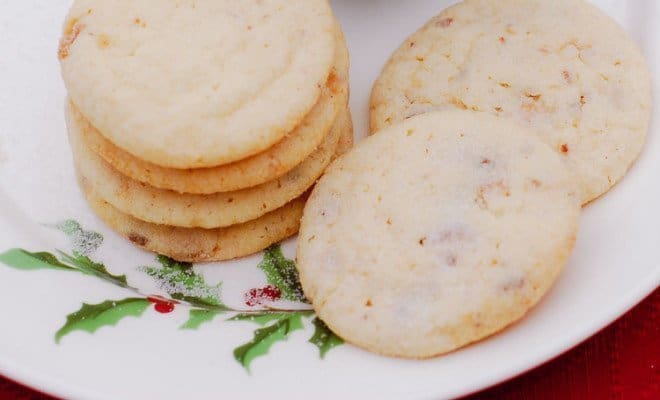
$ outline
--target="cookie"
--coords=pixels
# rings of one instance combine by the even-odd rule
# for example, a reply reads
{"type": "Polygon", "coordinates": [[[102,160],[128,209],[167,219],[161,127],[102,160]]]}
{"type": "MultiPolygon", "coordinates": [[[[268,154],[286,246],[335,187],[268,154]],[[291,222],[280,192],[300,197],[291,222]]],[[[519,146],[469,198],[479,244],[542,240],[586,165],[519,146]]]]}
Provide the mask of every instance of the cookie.
{"type": "Polygon", "coordinates": [[[111,166],[82,143],[80,130],[74,119],[69,114],[68,123],[70,140],[76,166],[79,172],[88,182],[98,196],[122,212],[144,221],[156,224],[193,228],[218,228],[243,223],[257,218],[282,206],[305,192],[314,183],[329,163],[336,149],[339,138],[350,126],[344,116],[338,119],[334,127],[321,146],[301,164],[280,178],[255,187],[236,191],[205,195],[181,194],[166,190],[155,188],[131,179],[114,170],[111,166]]]}
{"type": "Polygon", "coordinates": [[[87,185],[81,180],[81,185],[90,205],[97,215],[113,229],[136,245],[147,250],[170,257],[179,261],[196,262],[222,261],[242,257],[256,253],[295,234],[298,230],[305,202],[305,196],[294,200],[286,205],[255,220],[224,228],[209,229],[195,228],[183,228],[153,224],[139,220],[121,212],[105,201],[94,195],[87,185]]]}
{"type": "Polygon", "coordinates": [[[137,157],[160,166],[183,169],[209,167],[230,163],[264,151],[278,142],[296,127],[316,104],[333,65],[336,41],[336,22],[327,0],[190,0],[180,1],[122,0],[110,2],[97,0],[76,0],[67,17],[59,51],[63,78],[70,96],[84,117],[115,145],[137,157]]]}
{"type": "Polygon", "coordinates": [[[348,76],[349,58],[344,35],[339,31],[337,51],[337,59],[334,69],[323,88],[319,100],[312,110],[292,132],[272,147],[260,153],[242,160],[212,168],[180,169],[162,167],[140,159],[114,145],[82,117],[74,105],[74,113],[81,123],[85,144],[97,153],[115,169],[125,175],[136,180],[161,189],[166,189],[181,193],[204,194],[233,191],[255,186],[278,178],[293,169],[315,150],[322,142],[340,111],[348,106],[348,76]]]}
{"type": "Polygon", "coordinates": [[[301,124],[282,140],[270,148],[252,157],[217,167],[185,170],[162,167],[140,159],[121,149],[108,140],[81,115],[73,104],[73,114],[82,128],[83,138],[87,146],[100,155],[115,169],[121,173],[136,180],[158,188],[171,190],[181,193],[204,194],[233,191],[255,186],[278,178],[297,166],[321,144],[340,111],[348,106],[348,54],[343,35],[339,35],[338,53],[335,68],[323,88],[320,99],[301,124]]]}
{"type": "Polygon", "coordinates": [[[448,352],[497,332],[523,316],[549,289],[559,274],[574,246],[581,207],[574,178],[559,156],[521,125],[483,113],[449,111],[430,113],[411,118],[368,138],[330,166],[315,188],[305,208],[298,244],[298,269],[305,294],[322,320],[337,334],[348,342],[384,355],[414,358],[425,358],[448,352]]]}
{"type": "Polygon", "coordinates": [[[649,125],[652,106],[650,75],[641,51],[618,24],[595,7],[583,0],[466,0],[444,11],[408,39],[392,56],[374,87],[371,102],[371,131],[375,132],[393,123],[430,110],[464,109],[487,113],[514,120],[535,127],[542,139],[565,159],[583,185],[583,204],[591,201],[607,191],[624,176],[643,148],[649,125]]]}

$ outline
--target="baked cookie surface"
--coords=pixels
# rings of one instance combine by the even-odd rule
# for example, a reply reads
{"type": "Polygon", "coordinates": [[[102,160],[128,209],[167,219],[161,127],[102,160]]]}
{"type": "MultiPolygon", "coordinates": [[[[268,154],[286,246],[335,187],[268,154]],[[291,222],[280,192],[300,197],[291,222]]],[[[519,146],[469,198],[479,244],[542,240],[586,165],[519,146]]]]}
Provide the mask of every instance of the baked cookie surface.
{"type": "Polygon", "coordinates": [[[131,178],[157,188],[175,191],[180,193],[205,194],[233,191],[256,186],[281,177],[302,162],[322,143],[340,112],[348,106],[348,76],[349,60],[348,51],[342,34],[338,35],[337,56],[335,66],[322,90],[321,95],[316,105],[297,127],[272,147],[250,157],[232,163],[210,168],[184,169],[166,168],[140,159],[116,146],[88,122],[72,103],[72,113],[79,122],[85,143],[89,147],[119,172],[131,178]]]}
{"type": "Polygon", "coordinates": [[[116,1],[76,0],[68,14],[59,51],[63,77],[70,96],[85,117],[112,143],[139,158],[161,166],[181,169],[217,166],[245,158],[271,147],[297,126],[316,103],[332,68],[335,51],[336,23],[327,0],[166,0],[120,0],[116,1]]]}
{"type": "Polygon", "coordinates": [[[642,52],[618,24],[595,7],[582,0],[467,0],[445,10],[408,39],[394,54],[384,69],[373,90],[371,104],[371,131],[375,132],[391,124],[430,110],[464,109],[488,113],[529,125],[536,129],[544,141],[567,160],[583,184],[583,204],[599,197],[623,177],[642,150],[648,130],[652,106],[650,77],[642,52]]]}
{"type": "Polygon", "coordinates": [[[430,357],[453,350],[497,332],[524,315],[549,289],[562,269],[574,245],[581,207],[574,178],[560,158],[525,127],[484,113],[477,114],[465,111],[432,112],[411,118],[368,138],[330,166],[312,193],[304,212],[299,239],[297,263],[303,288],[318,314],[336,334],[349,342],[384,355],[415,358],[430,357]]]}

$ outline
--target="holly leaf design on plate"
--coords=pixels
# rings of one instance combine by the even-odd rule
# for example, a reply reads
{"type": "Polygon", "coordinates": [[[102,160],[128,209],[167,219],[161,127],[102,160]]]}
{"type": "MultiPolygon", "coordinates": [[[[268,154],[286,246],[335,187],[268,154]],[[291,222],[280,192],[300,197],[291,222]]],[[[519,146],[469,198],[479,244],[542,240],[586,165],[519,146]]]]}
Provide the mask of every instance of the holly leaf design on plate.
{"type": "Polygon", "coordinates": [[[193,270],[191,263],[179,262],[165,256],[159,255],[156,260],[161,264],[160,268],[147,266],[140,269],[153,278],[156,279],[161,289],[170,295],[173,299],[183,301],[200,308],[211,309],[218,311],[228,311],[229,309],[221,302],[221,283],[215,286],[211,286],[206,283],[204,278],[193,270]]]}
{"type": "Polygon", "coordinates": [[[314,335],[310,338],[309,342],[317,346],[320,352],[320,357],[323,359],[329,350],[344,343],[344,341],[332,332],[323,321],[316,317],[313,321],[315,328],[314,335]]]}
{"type": "Polygon", "coordinates": [[[61,251],[58,251],[63,262],[67,263],[75,267],[78,271],[88,275],[95,276],[111,283],[124,288],[130,288],[127,282],[127,279],[125,275],[114,275],[109,272],[103,264],[95,262],[87,256],[74,251],[72,256],[61,251]]]}
{"type": "Polygon", "coordinates": [[[66,220],[57,224],[55,227],[68,236],[71,242],[73,251],[78,254],[88,256],[97,250],[103,242],[103,236],[99,233],[92,231],[85,231],[78,222],[74,220],[66,220]]]}
{"type": "Polygon", "coordinates": [[[32,252],[22,249],[12,249],[0,254],[0,262],[14,268],[27,271],[32,270],[49,269],[71,271],[76,271],[101,278],[114,284],[125,288],[129,288],[125,275],[118,276],[110,274],[103,264],[96,263],[88,257],[75,252],[72,256],[58,250],[61,260],[51,253],[45,252],[32,252]]]}
{"type": "Polygon", "coordinates": [[[10,267],[22,270],[35,270],[48,269],[74,271],[77,270],[61,262],[53,254],[45,252],[39,252],[33,253],[23,249],[11,249],[3,253],[0,253],[0,261],[10,267]]]}
{"type": "Polygon", "coordinates": [[[311,315],[314,313],[311,311],[284,311],[280,312],[274,311],[266,311],[259,313],[244,313],[238,314],[227,320],[230,321],[241,321],[252,322],[262,326],[266,325],[270,322],[284,318],[294,313],[303,316],[311,315]]]}
{"type": "Polygon", "coordinates": [[[211,309],[192,309],[189,313],[189,317],[186,323],[180,327],[180,329],[187,330],[196,330],[202,325],[206,323],[210,322],[216,317],[224,313],[225,312],[221,310],[211,309]]]}
{"type": "Polygon", "coordinates": [[[58,330],[55,336],[56,343],[59,343],[63,337],[74,331],[78,330],[93,333],[103,326],[114,326],[122,319],[130,316],[137,317],[141,316],[149,306],[150,302],[144,298],[128,298],[123,300],[109,300],[99,304],[83,304],[81,309],[67,316],[67,320],[64,326],[58,330]]]}
{"type": "MultiPolygon", "coordinates": [[[[235,349],[234,354],[235,359],[249,371],[253,360],[268,353],[274,343],[287,340],[291,333],[294,331],[303,329],[302,317],[302,313],[293,312],[295,313],[275,313],[268,317],[263,318],[277,321],[273,323],[255,331],[253,339],[249,342],[235,349]],[[280,314],[276,317],[275,318],[275,314],[280,314]]],[[[265,320],[264,324],[269,323],[265,320]]],[[[264,321],[263,319],[258,321],[264,321]]]]}
{"type": "Polygon", "coordinates": [[[265,251],[263,259],[258,266],[266,275],[268,283],[277,287],[282,293],[282,299],[292,301],[308,303],[303,291],[299,278],[298,272],[294,261],[286,258],[283,254],[280,245],[276,245],[269,248],[265,251]]]}

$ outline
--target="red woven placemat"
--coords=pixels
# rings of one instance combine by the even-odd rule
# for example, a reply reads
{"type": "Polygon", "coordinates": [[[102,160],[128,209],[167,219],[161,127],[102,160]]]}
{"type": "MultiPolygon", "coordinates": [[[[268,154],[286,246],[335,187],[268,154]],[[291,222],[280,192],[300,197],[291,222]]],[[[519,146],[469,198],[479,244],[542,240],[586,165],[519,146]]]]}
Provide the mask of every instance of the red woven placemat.
{"type": "MultiPolygon", "coordinates": [[[[656,290],[652,295],[634,309],[612,325],[580,346],[555,360],[520,377],[466,399],[556,400],[614,399],[649,400],[660,399],[660,326],[658,317],[660,313],[660,290],[656,290]]],[[[53,399],[0,377],[0,399],[33,400],[49,400],[53,399]]]]}

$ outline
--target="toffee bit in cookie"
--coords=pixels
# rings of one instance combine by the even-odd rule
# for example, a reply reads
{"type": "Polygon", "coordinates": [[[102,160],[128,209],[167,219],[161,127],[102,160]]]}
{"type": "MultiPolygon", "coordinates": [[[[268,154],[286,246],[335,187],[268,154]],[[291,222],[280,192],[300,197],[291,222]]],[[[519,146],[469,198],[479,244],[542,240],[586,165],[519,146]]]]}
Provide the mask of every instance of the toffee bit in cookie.
{"type": "Polygon", "coordinates": [[[586,104],[586,96],[582,95],[581,94],[579,101],[580,105],[583,106],[586,104]]]}
{"type": "Polygon", "coordinates": [[[458,98],[459,97],[452,96],[450,100],[450,103],[456,107],[461,109],[466,110],[468,109],[468,106],[464,103],[462,99],[458,98]]]}
{"type": "Polygon", "coordinates": [[[562,144],[560,147],[561,152],[564,154],[568,154],[570,150],[569,146],[566,144],[562,144]]]}
{"type": "Polygon", "coordinates": [[[148,239],[145,237],[141,235],[134,233],[130,233],[128,236],[129,240],[134,243],[140,246],[146,246],[148,243],[148,239]]]}
{"type": "Polygon", "coordinates": [[[539,101],[542,96],[541,94],[537,94],[527,93],[526,92],[525,97],[532,99],[534,101],[539,101]]]}
{"type": "Polygon", "coordinates": [[[437,23],[437,25],[443,28],[446,28],[452,25],[454,21],[454,19],[450,17],[451,18],[446,18],[440,19],[437,23]]]}
{"type": "Polygon", "coordinates": [[[84,27],[84,26],[77,23],[76,19],[74,23],[71,27],[66,29],[64,35],[60,41],[58,52],[58,57],[61,61],[66,58],[70,55],[70,48],[75,42],[84,27]]]}
{"type": "Polygon", "coordinates": [[[79,20],[79,18],[71,18],[71,19],[67,21],[66,26],[64,30],[64,34],[66,35],[70,35],[78,24],[79,20]]]}
{"type": "Polygon", "coordinates": [[[341,81],[337,71],[334,67],[330,73],[326,84],[329,89],[333,92],[331,93],[337,94],[341,92],[342,88],[341,81]]]}

